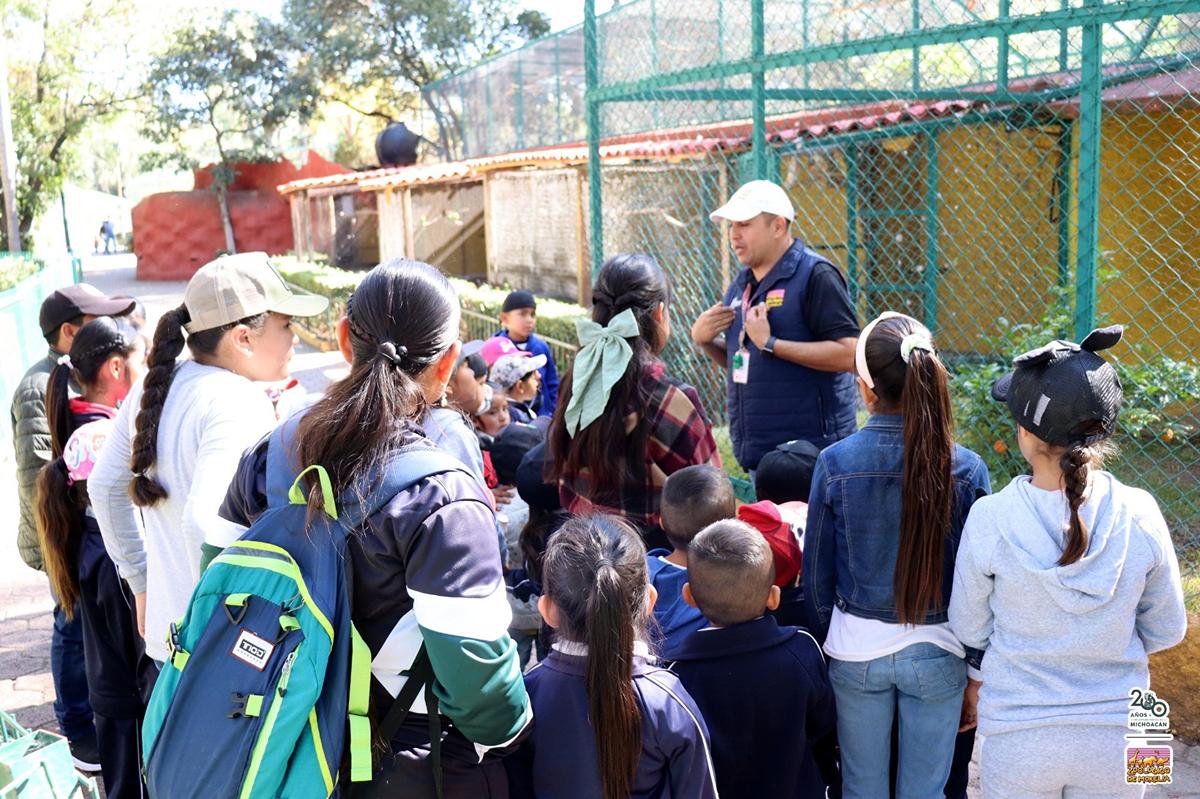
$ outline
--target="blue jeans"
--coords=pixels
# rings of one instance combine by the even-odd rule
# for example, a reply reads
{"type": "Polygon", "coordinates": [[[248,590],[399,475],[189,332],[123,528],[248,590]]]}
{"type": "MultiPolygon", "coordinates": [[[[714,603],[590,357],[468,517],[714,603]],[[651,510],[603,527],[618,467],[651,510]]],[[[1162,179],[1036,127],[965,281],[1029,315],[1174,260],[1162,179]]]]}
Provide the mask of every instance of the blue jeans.
{"type": "Polygon", "coordinates": [[[898,771],[895,795],[897,799],[925,799],[942,796],[953,758],[963,696],[967,681],[965,660],[932,644],[919,642],[891,655],[865,662],[830,660],[829,675],[837,703],[838,734],[841,750],[844,799],[873,799],[889,796],[889,767],[893,713],[899,713],[898,771]]]}
{"type": "Polygon", "coordinates": [[[81,617],[77,608],[72,621],[67,620],[60,607],[56,604],[53,612],[54,622],[51,643],[51,670],[56,696],[54,703],[54,710],[62,734],[70,741],[80,740],[95,735],[86,671],[81,617]]]}

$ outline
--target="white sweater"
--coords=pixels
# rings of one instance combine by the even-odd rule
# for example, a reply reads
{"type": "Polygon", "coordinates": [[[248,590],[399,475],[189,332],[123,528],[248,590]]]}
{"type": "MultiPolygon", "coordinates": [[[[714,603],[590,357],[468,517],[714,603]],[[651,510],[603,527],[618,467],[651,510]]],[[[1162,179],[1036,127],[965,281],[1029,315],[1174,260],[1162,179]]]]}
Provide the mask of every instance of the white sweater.
{"type": "Polygon", "coordinates": [[[261,439],[276,423],[273,407],[265,392],[252,382],[225,369],[202,365],[190,360],[179,365],[164,405],[158,430],[157,459],[151,473],[165,487],[168,497],[153,506],[139,510],[129,499],[131,443],[143,386],[135,386],[122,406],[100,458],[88,482],[89,494],[108,552],[134,593],[147,592],[146,647],[148,655],[160,661],[167,658],[166,638],[170,623],[182,617],[200,574],[201,544],[206,541],[224,547],[241,531],[217,515],[243,452],[261,439]]]}

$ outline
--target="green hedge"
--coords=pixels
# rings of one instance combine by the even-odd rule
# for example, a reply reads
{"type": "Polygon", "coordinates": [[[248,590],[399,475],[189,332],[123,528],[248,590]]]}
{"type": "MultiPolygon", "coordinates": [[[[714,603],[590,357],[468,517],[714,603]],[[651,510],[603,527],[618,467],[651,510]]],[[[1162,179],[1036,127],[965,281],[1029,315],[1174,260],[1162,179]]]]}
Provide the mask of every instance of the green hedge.
{"type": "Polygon", "coordinates": [[[25,279],[41,270],[43,266],[42,261],[23,255],[0,255],[0,291],[11,289],[25,279]]]}
{"type": "MultiPolygon", "coordinates": [[[[282,275],[296,287],[330,298],[330,308],[319,318],[293,321],[303,326],[311,335],[330,347],[335,345],[334,326],[345,310],[346,300],[357,286],[364,273],[301,260],[291,255],[272,259],[282,275]]],[[[565,373],[570,366],[577,343],[574,321],[587,316],[587,310],[578,305],[550,299],[538,299],[537,333],[550,339],[560,374],[565,373]]],[[[464,314],[464,336],[471,338],[486,338],[499,327],[498,316],[508,289],[476,284],[460,279],[450,278],[459,295],[464,314]]],[[[713,430],[725,469],[733,480],[740,500],[753,501],[753,493],[746,474],[733,456],[728,427],[720,425],[713,430]]]]}
{"type": "MultiPolygon", "coordinates": [[[[282,275],[292,284],[305,290],[328,297],[331,301],[330,309],[320,318],[300,323],[323,343],[334,344],[333,326],[344,312],[346,300],[357,286],[365,272],[344,270],[321,263],[304,261],[292,256],[283,256],[272,259],[282,275]]],[[[465,333],[471,337],[485,338],[499,329],[499,313],[508,290],[484,285],[478,285],[462,279],[449,278],[459,294],[462,309],[471,313],[464,317],[465,333]]],[[[587,310],[577,305],[550,299],[538,299],[538,335],[560,341],[563,346],[553,347],[560,372],[567,369],[577,343],[574,321],[587,316],[587,310]]]]}

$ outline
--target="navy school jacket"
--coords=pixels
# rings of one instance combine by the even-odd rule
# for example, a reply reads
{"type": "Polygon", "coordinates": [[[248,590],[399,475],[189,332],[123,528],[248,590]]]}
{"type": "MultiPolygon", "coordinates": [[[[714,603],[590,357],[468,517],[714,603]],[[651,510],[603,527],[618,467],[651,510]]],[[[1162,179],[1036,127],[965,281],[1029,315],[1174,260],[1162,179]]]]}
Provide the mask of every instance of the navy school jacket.
{"type": "Polygon", "coordinates": [[[679,647],[665,653],[680,681],[691,695],[709,726],[717,782],[722,799],[733,797],[784,799],[825,798],[827,785],[840,786],[836,760],[836,710],[823,656],[815,638],[797,627],[781,627],[768,615],[726,628],[707,628],[689,635],[679,647]]]}
{"type": "MultiPolygon", "coordinates": [[[[586,683],[586,646],[558,641],[549,656],[524,675],[534,712],[533,732],[516,754],[505,759],[513,799],[578,799],[602,796],[586,683]]],[[[716,799],[717,791],[705,724],[695,704],[674,674],[650,664],[644,643],[635,650],[633,683],[642,715],[642,754],[630,795],[631,799],[716,799]]]]}

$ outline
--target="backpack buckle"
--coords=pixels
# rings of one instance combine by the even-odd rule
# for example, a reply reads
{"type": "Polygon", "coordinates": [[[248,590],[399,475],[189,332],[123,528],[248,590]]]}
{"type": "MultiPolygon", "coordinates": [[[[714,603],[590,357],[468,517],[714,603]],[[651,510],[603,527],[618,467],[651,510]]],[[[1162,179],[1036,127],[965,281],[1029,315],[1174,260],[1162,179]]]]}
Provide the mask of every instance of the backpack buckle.
{"type": "Polygon", "coordinates": [[[233,704],[233,708],[227,714],[228,718],[235,719],[245,716],[246,706],[248,696],[234,691],[231,695],[231,700],[233,704]]]}

